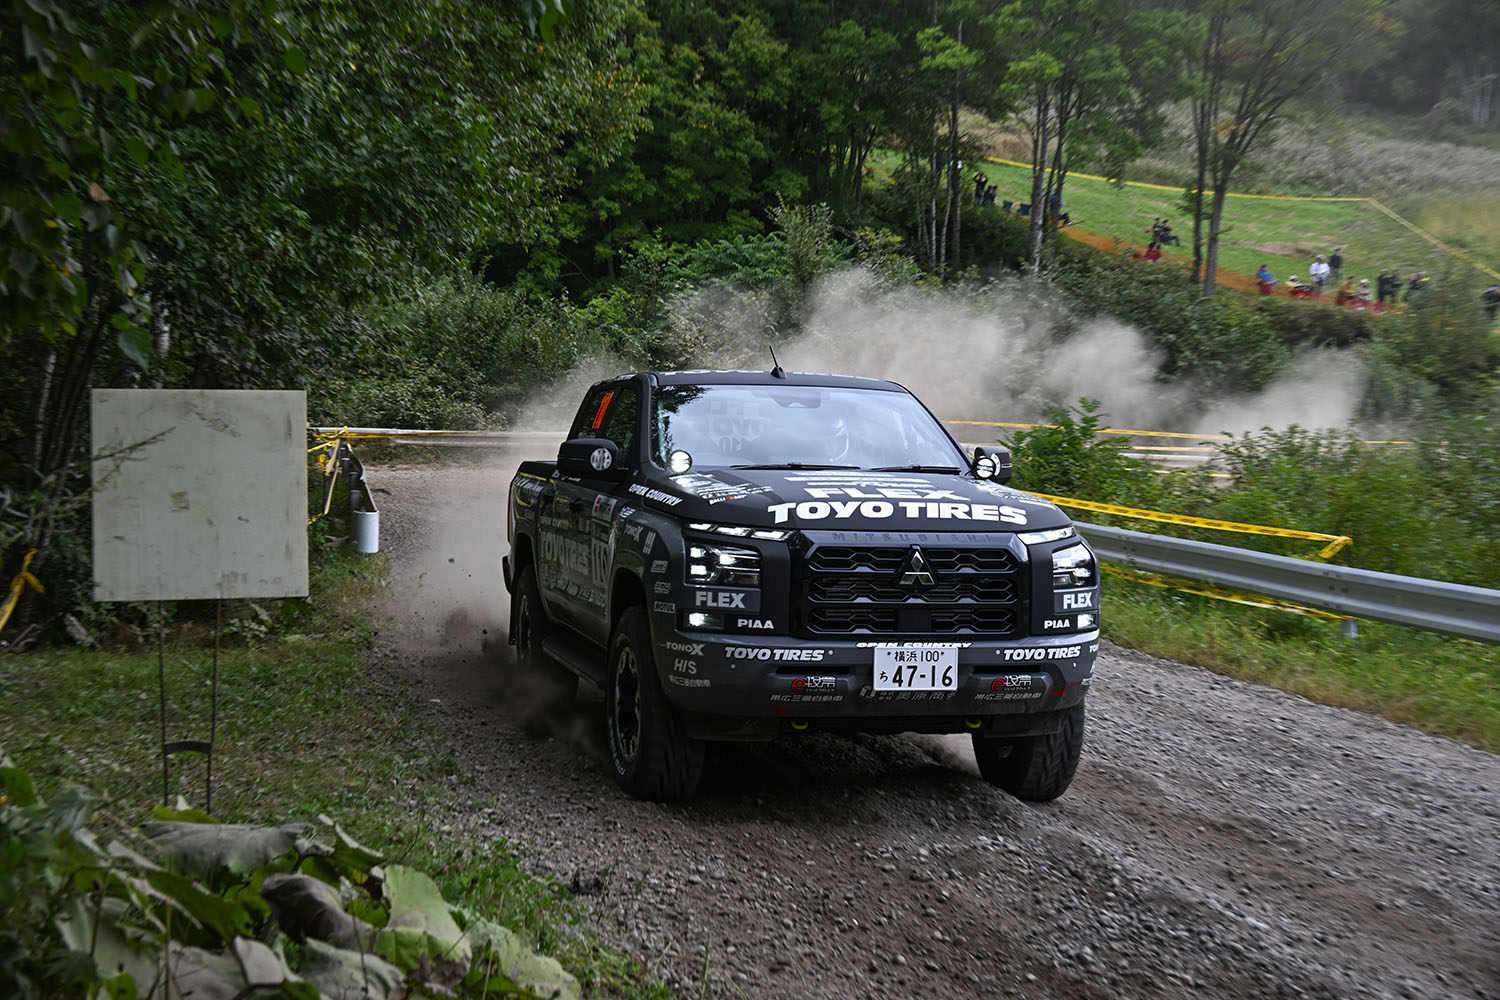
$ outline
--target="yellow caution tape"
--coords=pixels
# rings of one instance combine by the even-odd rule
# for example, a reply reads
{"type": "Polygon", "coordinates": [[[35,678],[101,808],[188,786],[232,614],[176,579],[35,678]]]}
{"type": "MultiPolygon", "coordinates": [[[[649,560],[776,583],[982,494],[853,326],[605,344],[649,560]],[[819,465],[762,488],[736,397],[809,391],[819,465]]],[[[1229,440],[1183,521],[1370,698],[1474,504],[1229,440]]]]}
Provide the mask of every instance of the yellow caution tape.
{"type": "MultiPolygon", "coordinates": [[[[1259,195],[1228,192],[1226,197],[1253,199],[1328,202],[1363,202],[1369,200],[1363,197],[1259,195]]],[[[1127,186],[1180,193],[1184,190],[1182,186],[1173,186],[1131,181],[1122,181],[1118,183],[1127,186]]],[[[1031,170],[1033,164],[992,157],[984,157],[984,161],[1031,170]]],[[[1078,178],[1115,183],[1113,179],[1101,176],[1068,171],[1067,176],[1071,178],[1078,178]]]]}
{"type": "Polygon", "coordinates": [[[1222,600],[1249,606],[1283,611],[1331,620],[1350,620],[1348,616],[1265,598],[1254,597],[1241,593],[1201,584],[1191,584],[1157,575],[1105,564],[1103,571],[1112,575],[1165,589],[1170,589],[1218,600],[1222,600]]]}
{"type": "Polygon", "coordinates": [[[1458,257],[1489,276],[1500,279],[1500,272],[1482,263],[1466,253],[1450,246],[1404,218],[1377,200],[1372,198],[1368,201],[1372,206],[1425,240],[1453,256],[1458,257]]]}
{"type": "Polygon", "coordinates": [[[325,492],[325,498],[322,510],[308,519],[307,523],[310,525],[329,513],[338,475],[340,470],[340,464],[336,459],[338,446],[347,439],[349,433],[345,430],[337,432],[323,432],[316,435],[319,444],[308,450],[311,455],[315,453],[320,470],[329,481],[325,492]]]}
{"type": "Polygon", "coordinates": [[[38,550],[33,548],[25,554],[21,568],[11,582],[9,595],[0,611],[0,630],[3,630],[15,608],[25,588],[29,585],[36,593],[44,593],[45,589],[38,579],[28,570],[38,550]]]}
{"type": "Polygon", "coordinates": [[[1318,554],[1319,558],[1327,559],[1352,542],[1352,537],[1257,525],[1152,511],[1061,497],[1030,491],[1033,495],[1059,505],[1140,519],[1215,530],[1330,542],[1318,554]]]}
{"type": "MultiPolygon", "coordinates": [[[[1231,435],[1209,434],[1114,428],[1098,428],[1095,433],[1138,436],[1178,438],[1203,441],[1231,441],[1235,438],[1231,435]]],[[[1059,425],[1028,423],[958,420],[946,420],[945,423],[955,425],[987,426],[1023,429],[1058,429],[1059,425]]],[[[1372,445],[1412,445],[1416,442],[1396,440],[1372,440],[1360,443],[1372,445]]]]}

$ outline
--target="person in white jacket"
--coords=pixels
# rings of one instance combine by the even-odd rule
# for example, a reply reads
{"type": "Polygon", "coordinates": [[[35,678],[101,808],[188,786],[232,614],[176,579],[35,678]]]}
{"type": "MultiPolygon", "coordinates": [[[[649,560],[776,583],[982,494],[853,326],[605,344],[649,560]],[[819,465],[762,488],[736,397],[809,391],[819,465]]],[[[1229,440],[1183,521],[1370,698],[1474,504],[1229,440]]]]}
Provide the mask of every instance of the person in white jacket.
{"type": "Polygon", "coordinates": [[[1327,283],[1330,273],[1330,267],[1323,256],[1319,255],[1310,267],[1309,273],[1314,296],[1320,296],[1323,286],[1327,283]]]}

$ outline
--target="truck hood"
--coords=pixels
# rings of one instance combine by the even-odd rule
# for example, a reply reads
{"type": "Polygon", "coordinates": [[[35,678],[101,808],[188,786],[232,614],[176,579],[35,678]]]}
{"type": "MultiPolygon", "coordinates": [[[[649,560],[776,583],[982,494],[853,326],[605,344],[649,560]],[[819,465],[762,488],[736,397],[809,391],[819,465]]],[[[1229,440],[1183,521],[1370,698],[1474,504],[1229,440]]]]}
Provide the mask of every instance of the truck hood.
{"type": "Polygon", "coordinates": [[[971,531],[975,530],[1032,531],[1067,526],[1070,520],[1052,503],[996,483],[955,474],[852,470],[710,469],[629,484],[628,491],[648,506],[670,512],[679,519],[768,528],[892,531],[971,531]]]}

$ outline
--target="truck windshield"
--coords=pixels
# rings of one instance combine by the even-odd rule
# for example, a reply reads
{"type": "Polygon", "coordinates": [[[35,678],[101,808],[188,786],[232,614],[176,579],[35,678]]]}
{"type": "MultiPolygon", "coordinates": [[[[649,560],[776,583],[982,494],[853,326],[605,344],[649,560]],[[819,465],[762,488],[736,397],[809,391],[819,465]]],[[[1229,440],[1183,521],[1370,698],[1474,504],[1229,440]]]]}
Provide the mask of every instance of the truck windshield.
{"type": "Polygon", "coordinates": [[[653,451],[657,464],[671,469],[670,455],[681,450],[691,455],[693,468],[755,465],[838,466],[865,468],[900,468],[924,466],[963,469],[968,461],[941,426],[913,397],[902,392],[835,387],[739,385],[662,386],[654,396],[652,419],[653,451]]]}

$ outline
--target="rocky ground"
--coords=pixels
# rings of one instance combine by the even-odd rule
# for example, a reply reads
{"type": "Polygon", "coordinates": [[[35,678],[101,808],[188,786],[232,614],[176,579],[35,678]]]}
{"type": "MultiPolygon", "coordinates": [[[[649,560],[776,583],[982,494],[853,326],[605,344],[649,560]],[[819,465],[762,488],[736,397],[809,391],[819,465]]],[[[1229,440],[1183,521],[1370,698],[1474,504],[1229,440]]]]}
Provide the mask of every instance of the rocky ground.
{"type": "Polygon", "coordinates": [[[510,460],[484,464],[370,467],[394,578],[377,668],[422,692],[476,783],[447,803],[447,822],[527,845],[534,870],[557,875],[589,898],[603,939],[642,958],[683,997],[1341,997],[1500,998],[1500,758],[1390,723],[1116,647],[1104,646],[1092,691],[1083,761],[1070,792],[1052,805],[1025,805],[980,781],[966,737],[814,737],[716,751],[696,798],[672,807],[634,801],[615,788],[603,759],[600,694],[587,688],[550,738],[527,736],[515,719],[502,639],[507,598],[500,577],[510,460]]]}

